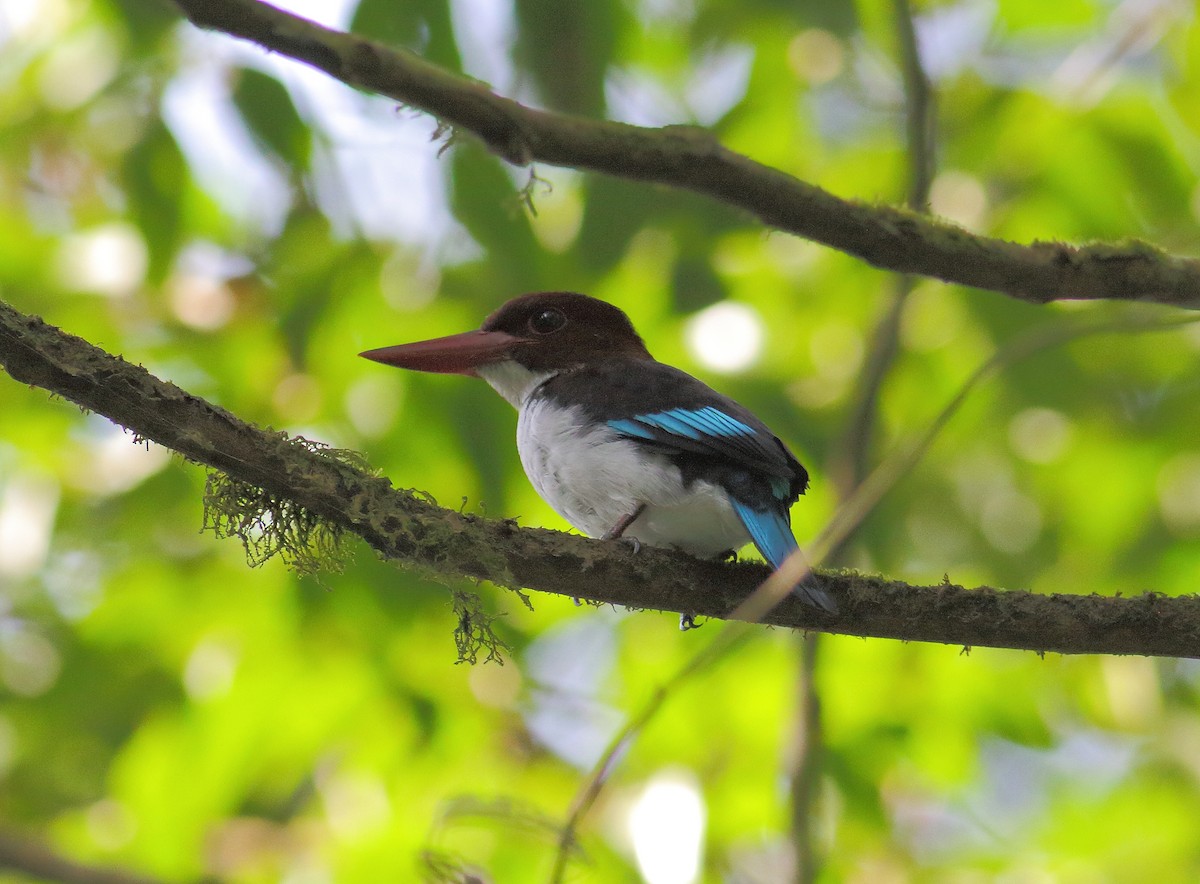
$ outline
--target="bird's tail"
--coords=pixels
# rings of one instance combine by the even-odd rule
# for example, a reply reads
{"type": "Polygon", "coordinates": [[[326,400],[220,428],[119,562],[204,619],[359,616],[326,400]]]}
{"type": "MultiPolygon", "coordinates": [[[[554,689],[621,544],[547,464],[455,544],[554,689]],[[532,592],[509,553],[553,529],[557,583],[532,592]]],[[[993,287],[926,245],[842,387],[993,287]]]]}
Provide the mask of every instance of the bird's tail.
{"type": "MultiPolygon", "coordinates": [[[[733,505],[737,514],[749,533],[753,542],[763,556],[777,569],[799,548],[785,515],[779,512],[757,510],[734,500],[733,505]]],[[[792,590],[809,604],[830,613],[837,613],[837,605],[825,590],[821,588],[815,576],[810,569],[803,579],[792,590]]]]}

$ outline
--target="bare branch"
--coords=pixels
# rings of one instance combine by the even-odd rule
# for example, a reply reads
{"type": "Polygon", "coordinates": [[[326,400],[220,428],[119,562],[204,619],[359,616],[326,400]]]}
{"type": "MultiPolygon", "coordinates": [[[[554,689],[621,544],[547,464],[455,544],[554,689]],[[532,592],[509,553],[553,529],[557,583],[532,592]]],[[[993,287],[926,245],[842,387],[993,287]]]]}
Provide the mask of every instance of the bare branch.
{"type": "Polygon", "coordinates": [[[1024,245],[973,234],[952,224],[905,209],[844,200],[810,184],[722,147],[709,131],[684,125],[653,129],[534,110],[493,92],[482,83],[451,73],[410,53],[323,27],[257,0],[174,0],[196,26],[225,32],[310,65],[352,86],[387,96],[430,114],[442,123],[476,135],[493,151],[513,164],[540,162],[688,189],[747,211],[765,224],[852,254],[877,267],[1000,292],[1038,304],[1065,299],[1121,299],[1200,308],[1200,260],[1169,255],[1142,241],[1076,246],[1048,241],[1024,245]]]}
{"type": "Polygon", "coordinates": [[[901,68],[904,82],[906,131],[907,139],[906,152],[909,165],[907,207],[916,212],[926,211],[933,179],[936,169],[936,100],[932,85],[923,65],[911,6],[908,0],[894,0],[893,9],[898,38],[901,68]]]}

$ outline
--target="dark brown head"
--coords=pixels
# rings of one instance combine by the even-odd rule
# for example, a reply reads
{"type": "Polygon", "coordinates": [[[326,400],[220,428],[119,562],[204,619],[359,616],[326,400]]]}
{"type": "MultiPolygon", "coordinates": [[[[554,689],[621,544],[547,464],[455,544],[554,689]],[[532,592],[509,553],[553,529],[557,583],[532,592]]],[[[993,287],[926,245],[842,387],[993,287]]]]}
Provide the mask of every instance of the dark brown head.
{"type": "Polygon", "coordinates": [[[639,359],[652,359],[625,313],[610,304],[585,295],[567,292],[541,292],[522,295],[510,300],[486,319],[479,330],[426,341],[398,345],[365,352],[359,355],[374,361],[414,370],[447,373],[474,374],[479,366],[511,360],[533,371],[554,371],[618,356],[639,359]]]}

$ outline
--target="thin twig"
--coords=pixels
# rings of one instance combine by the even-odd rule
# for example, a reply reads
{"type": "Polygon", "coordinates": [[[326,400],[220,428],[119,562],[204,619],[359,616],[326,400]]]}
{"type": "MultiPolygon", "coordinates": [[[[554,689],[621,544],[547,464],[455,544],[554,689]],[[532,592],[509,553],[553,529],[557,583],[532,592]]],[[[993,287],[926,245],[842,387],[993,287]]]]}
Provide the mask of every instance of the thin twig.
{"type": "Polygon", "coordinates": [[[916,212],[927,212],[930,191],[936,168],[936,100],[932,85],[922,62],[915,24],[909,0],[894,0],[894,13],[904,87],[908,169],[907,207],[916,212]]]}
{"type": "Polygon", "coordinates": [[[668,680],[659,686],[636,714],[630,717],[606,748],[576,795],[560,832],[554,863],[548,881],[552,884],[561,884],[577,841],[578,829],[583,819],[590,810],[629,747],[665,704],[686,682],[723,656],[751,635],[751,627],[741,623],[730,623],[717,633],[716,637],[702,648],[668,680]]]}
{"type": "Polygon", "coordinates": [[[816,678],[820,636],[814,633],[799,637],[799,659],[795,695],[797,707],[794,715],[792,760],[789,774],[790,794],[790,833],[795,863],[794,880],[799,884],[809,884],[816,880],[821,865],[814,832],[815,810],[819,792],[824,741],[820,698],[816,678]]]}

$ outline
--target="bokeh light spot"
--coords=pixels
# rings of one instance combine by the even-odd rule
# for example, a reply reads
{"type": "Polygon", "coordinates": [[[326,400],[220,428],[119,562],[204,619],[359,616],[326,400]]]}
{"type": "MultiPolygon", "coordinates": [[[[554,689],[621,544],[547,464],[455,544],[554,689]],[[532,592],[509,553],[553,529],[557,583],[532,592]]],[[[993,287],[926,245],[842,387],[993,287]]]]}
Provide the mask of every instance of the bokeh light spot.
{"type": "Polygon", "coordinates": [[[382,829],[392,815],[391,805],[384,784],[377,778],[362,774],[335,774],[318,777],[318,787],[322,796],[326,815],[330,826],[339,837],[347,841],[363,841],[382,829]]]}
{"type": "Polygon", "coordinates": [[[213,639],[206,639],[197,645],[186,662],[183,675],[183,684],[189,696],[196,700],[209,700],[224,696],[232,687],[237,668],[237,657],[233,649],[223,642],[213,639]]]}
{"type": "Polygon", "coordinates": [[[388,432],[394,425],[399,412],[405,389],[401,373],[377,373],[365,376],[354,382],[345,393],[344,408],[347,416],[356,431],[366,438],[379,438],[388,432]]]}
{"type": "Polygon", "coordinates": [[[1000,551],[1014,555],[1028,551],[1037,540],[1042,530],[1043,518],[1040,508],[1034,500],[1014,490],[1007,490],[990,495],[984,503],[980,518],[981,530],[990,544],[1000,551]]]}
{"type": "Polygon", "coordinates": [[[232,318],[236,304],[233,293],[223,281],[206,275],[190,274],[179,274],[171,278],[167,285],[168,295],[173,312],[183,324],[201,331],[213,331],[222,327],[232,318]]]}
{"type": "Polygon", "coordinates": [[[702,853],[705,824],[705,808],[703,798],[693,776],[687,771],[666,771],[657,775],[647,783],[629,812],[628,824],[639,869],[647,884],[690,884],[698,879],[702,853]]]}
{"type": "Polygon", "coordinates": [[[58,267],[62,282],[68,287],[113,298],[125,297],[131,294],[142,284],[147,270],[148,256],[146,245],[137,229],[128,224],[117,222],[75,234],[67,238],[60,250],[58,267]]]}
{"type": "Polygon", "coordinates": [[[293,423],[303,423],[313,420],[320,413],[323,398],[321,384],[314,376],[304,373],[294,373],[283,377],[272,392],[272,404],[280,416],[293,423]]]}
{"type": "Polygon", "coordinates": [[[521,693],[522,681],[521,674],[516,664],[511,662],[503,666],[489,664],[473,666],[468,674],[468,682],[471,692],[481,704],[497,709],[512,709],[521,693]]]}
{"type": "Polygon", "coordinates": [[[989,204],[987,193],[982,183],[978,178],[963,172],[952,170],[948,170],[938,175],[932,183],[929,197],[930,207],[934,214],[955,222],[969,229],[977,228],[984,220],[989,204]]]}
{"type": "Polygon", "coordinates": [[[906,349],[917,352],[933,352],[954,343],[963,343],[964,331],[969,321],[963,309],[961,300],[947,291],[947,287],[938,282],[917,282],[910,295],[902,317],[901,339],[906,349]]]}
{"type": "Polygon", "coordinates": [[[686,345],[694,359],[711,370],[727,373],[742,371],[756,363],[761,356],[764,339],[763,323],[757,311],[745,304],[723,301],[707,308],[691,318],[685,332],[686,345]]]}
{"type": "Polygon", "coordinates": [[[844,70],[846,55],[842,42],[832,33],[823,29],[814,28],[801,31],[788,43],[787,58],[788,66],[798,78],[813,85],[821,85],[834,79],[844,70]]]}
{"type": "Polygon", "coordinates": [[[162,470],[170,462],[171,450],[148,440],[136,440],[122,428],[96,418],[89,425],[95,431],[88,436],[85,454],[73,462],[69,474],[71,486],[99,495],[114,495],[128,491],[162,470]]]}
{"type": "Polygon", "coordinates": [[[24,697],[34,697],[42,695],[52,687],[58,678],[62,664],[59,652],[47,638],[19,624],[0,624],[0,682],[15,694],[24,697]]]}
{"type": "Polygon", "coordinates": [[[91,98],[111,80],[117,71],[120,58],[115,43],[106,30],[94,27],[71,39],[59,43],[46,59],[39,76],[39,85],[42,96],[47,105],[57,110],[70,110],[83,104],[91,98]]]}
{"type": "Polygon", "coordinates": [[[1161,514],[1169,529],[1177,535],[1186,536],[1200,535],[1200,452],[1186,452],[1173,457],[1159,471],[1156,484],[1161,514]]]}
{"type": "Polygon", "coordinates": [[[1014,451],[1024,459],[1033,463],[1048,464],[1059,460],[1068,450],[1072,437],[1072,424],[1061,412],[1043,407],[1024,409],[1014,417],[1009,426],[1009,442],[1014,451]]]}
{"type": "Polygon", "coordinates": [[[0,488],[0,577],[20,579],[30,576],[43,566],[48,555],[60,491],[58,483],[49,477],[25,473],[15,475],[0,488]]]}
{"type": "Polygon", "coordinates": [[[129,845],[133,840],[137,832],[137,821],[125,805],[113,799],[103,799],[91,805],[85,813],[85,823],[88,834],[94,843],[102,849],[110,852],[119,850],[129,845]]]}

